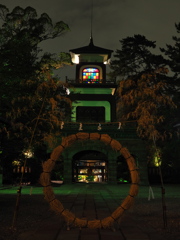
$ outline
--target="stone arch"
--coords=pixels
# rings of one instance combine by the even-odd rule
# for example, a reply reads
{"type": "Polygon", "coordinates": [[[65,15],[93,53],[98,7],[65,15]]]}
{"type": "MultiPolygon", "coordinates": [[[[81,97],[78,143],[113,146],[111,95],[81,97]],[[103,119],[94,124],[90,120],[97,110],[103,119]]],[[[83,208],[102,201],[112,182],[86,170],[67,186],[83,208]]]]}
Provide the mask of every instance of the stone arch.
{"type": "Polygon", "coordinates": [[[107,228],[111,227],[113,223],[119,219],[126,209],[130,208],[134,201],[134,197],[137,195],[138,191],[139,175],[135,163],[134,159],[126,148],[122,147],[122,145],[117,141],[113,139],[107,134],[91,133],[76,133],[78,134],[71,135],[63,139],[62,144],[55,148],[50,157],[43,165],[43,172],[40,177],[40,181],[44,188],[44,192],[45,198],[49,203],[51,207],[51,209],[58,213],[62,215],[67,223],[74,226],[79,227],[86,227],[94,229],[101,228],[107,228]],[[82,141],[89,140],[93,140],[91,141],[98,140],[103,142],[107,145],[110,145],[112,149],[122,154],[126,160],[131,175],[131,179],[132,183],[128,195],[117,209],[108,217],[101,220],[86,220],[78,218],[71,212],[69,210],[65,209],[61,202],[55,197],[51,184],[50,174],[56,162],[59,158],[65,148],[71,145],[78,140],[82,141]]]}
{"type": "Polygon", "coordinates": [[[81,151],[91,150],[94,151],[99,151],[106,155],[110,154],[116,156],[117,153],[108,145],[101,141],[97,139],[94,139],[93,141],[90,139],[86,139],[86,141],[81,140],[77,140],[71,145],[66,147],[62,153],[62,155],[65,159],[68,155],[69,158],[73,158],[74,155],[81,151]]]}
{"type": "Polygon", "coordinates": [[[101,152],[103,151],[98,150],[94,150],[87,148],[86,150],[80,151],[78,151],[75,155],[74,153],[73,159],[89,159],[89,158],[97,160],[95,159],[99,158],[97,159],[102,159],[107,160],[107,155],[103,153],[101,152]]]}
{"type": "Polygon", "coordinates": [[[110,145],[98,139],[93,139],[93,141],[90,139],[86,139],[86,141],[81,140],[77,140],[71,145],[65,148],[63,152],[62,153],[64,161],[64,182],[67,183],[71,183],[73,178],[73,172],[72,174],[73,165],[72,160],[74,155],[81,151],[87,151],[85,150],[94,151],[98,151],[102,153],[107,157],[106,159],[108,166],[107,178],[109,183],[113,183],[116,182],[117,169],[116,166],[116,161],[118,154],[118,152],[113,149],[110,145]]]}

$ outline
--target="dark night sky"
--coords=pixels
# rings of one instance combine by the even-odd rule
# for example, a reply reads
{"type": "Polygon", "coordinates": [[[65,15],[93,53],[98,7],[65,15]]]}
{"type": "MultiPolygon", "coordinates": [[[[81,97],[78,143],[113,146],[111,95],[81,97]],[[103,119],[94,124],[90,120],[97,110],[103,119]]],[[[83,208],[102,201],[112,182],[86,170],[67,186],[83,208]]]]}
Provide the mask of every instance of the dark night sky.
{"type": "MultiPolygon", "coordinates": [[[[165,47],[165,43],[172,43],[172,36],[177,34],[176,32],[174,24],[180,22],[180,0],[110,0],[94,0],[93,17],[93,34],[94,44],[98,46],[110,49],[115,50],[120,48],[119,40],[128,36],[132,36],[135,34],[140,34],[146,36],[147,39],[156,41],[158,47],[165,47]]],[[[72,49],[84,46],[89,44],[90,31],[91,27],[91,0],[1,0],[0,3],[4,5],[10,9],[10,11],[16,6],[20,6],[24,8],[30,6],[36,9],[39,14],[46,12],[51,18],[55,22],[62,20],[69,25],[71,31],[59,38],[53,40],[49,40],[42,45],[44,51],[55,53],[62,52],[67,52],[72,49]]],[[[64,76],[74,77],[74,70],[70,69],[72,67],[67,67],[59,71],[59,75],[63,81],[64,76]]]]}

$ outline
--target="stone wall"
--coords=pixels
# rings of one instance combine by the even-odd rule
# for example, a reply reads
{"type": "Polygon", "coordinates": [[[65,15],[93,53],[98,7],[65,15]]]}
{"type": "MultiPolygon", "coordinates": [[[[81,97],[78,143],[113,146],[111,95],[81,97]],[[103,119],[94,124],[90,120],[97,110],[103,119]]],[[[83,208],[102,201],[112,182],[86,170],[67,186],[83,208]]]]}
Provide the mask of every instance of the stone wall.
{"type": "MultiPolygon", "coordinates": [[[[77,141],[63,151],[62,157],[64,162],[64,183],[71,183],[73,178],[73,172],[72,174],[73,164],[73,156],[79,152],[87,150],[90,151],[98,151],[106,155],[108,167],[108,182],[111,183],[117,183],[117,159],[118,157],[121,153],[113,150],[110,146],[105,144],[101,141],[97,140],[87,140],[83,141],[77,140],[77,141]]],[[[135,157],[137,165],[139,169],[140,177],[140,183],[143,184],[148,184],[147,162],[146,157],[146,149],[144,143],[141,139],[135,138],[137,139],[128,138],[130,139],[117,139],[119,138],[115,139],[118,140],[122,145],[122,146],[127,148],[131,154],[135,157]]]]}

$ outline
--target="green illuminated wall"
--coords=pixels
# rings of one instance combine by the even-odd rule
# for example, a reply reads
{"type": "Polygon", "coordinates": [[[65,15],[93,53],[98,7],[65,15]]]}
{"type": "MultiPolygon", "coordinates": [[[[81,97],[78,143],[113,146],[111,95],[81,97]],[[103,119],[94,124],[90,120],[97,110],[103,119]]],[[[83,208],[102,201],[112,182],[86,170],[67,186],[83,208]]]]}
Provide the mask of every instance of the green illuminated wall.
{"type": "Polygon", "coordinates": [[[78,100],[77,102],[73,102],[72,105],[73,108],[72,113],[73,111],[72,116],[72,121],[76,122],[76,107],[81,106],[90,106],[95,107],[95,106],[99,107],[100,106],[105,107],[105,120],[106,122],[110,122],[111,121],[111,117],[110,104],[108,101],[88,101],[82,100],[84,101],[79,100],[81,101],[78,100]]]}
{"type": "Polygon", "coordinates": [[[73,89],[70,89],[70,92],[73,91],[76,93],[85,94],[112,94],[112,91],[115,89],[111,88],[77,88],[73,89]]]}

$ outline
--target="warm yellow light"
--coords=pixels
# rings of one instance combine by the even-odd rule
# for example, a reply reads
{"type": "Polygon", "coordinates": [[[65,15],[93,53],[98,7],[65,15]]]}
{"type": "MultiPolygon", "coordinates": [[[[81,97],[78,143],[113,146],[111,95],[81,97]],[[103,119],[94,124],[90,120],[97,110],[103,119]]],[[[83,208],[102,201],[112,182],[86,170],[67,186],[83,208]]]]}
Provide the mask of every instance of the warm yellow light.
{"type": "Polygon", "coordinates": [[[108,59],[104,61],[105,66],[106,64],[110,64],[110,59],[108,59]]]}
{"type": "Polygon", "coordinates": [[[13,166],[18,166],[22,163],[18,160],[14,160],[12,163],[13,166]]]}
{"type": "Polygon", "coordinates": [[[30,158],[34,155],[33,154],[32,150],[27,150],[23,152],[26,158],[30,158]]]}
{"type": "Polygon", "coordinates": [[[154,161],[154,165],[157,167],[161,166],[161,161],[160,157],[156,156],[155,155],[154,161]]]}
{"type": "Polygon", "coordinates": [[[78,181],[81,182],[88,182],[86,180],[87,176],[88,175],[78,175],[78,181]]]}
{"type": "Polygon", "coordinates": [[[111,88],[112,92],[111,93],[113,96],[115,93],[115,88],[111,88]]]}
{"type": "Polygon", "coordinates": [[[74,54],[72,58],[72,62],[75,64],[79,64],[79,55],[74,54]]]}

